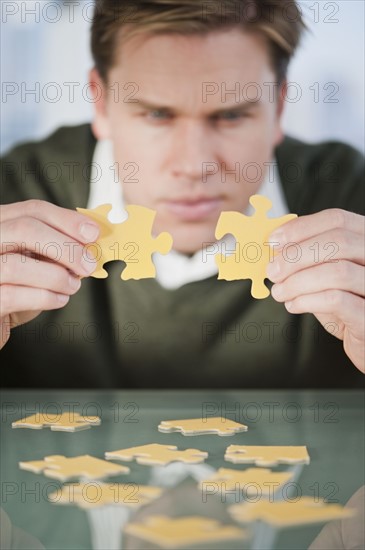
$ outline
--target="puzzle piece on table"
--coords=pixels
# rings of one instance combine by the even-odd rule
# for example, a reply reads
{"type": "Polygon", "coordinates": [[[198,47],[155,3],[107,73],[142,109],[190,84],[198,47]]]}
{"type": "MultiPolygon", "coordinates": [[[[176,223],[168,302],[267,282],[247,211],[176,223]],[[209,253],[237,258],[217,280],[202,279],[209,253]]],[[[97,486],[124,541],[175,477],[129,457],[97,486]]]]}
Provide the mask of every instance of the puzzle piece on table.
{"type": "Polygon", "coordinates": [[[108,459],[131,461],[135,458],[137,463],[147,465],[165,465],[176,461],[183,462],[187,464],[195,464],[203,462],[208,457],[208,453],[195,449],[178,450],[177,446],[157,444],[149,444],[136,447],[129,448],[105,453],[105,458],[108,459]]]}
{"type": "Polygon", "coordinates": [[[110,476],[122,474],[128,474],[131,470],[127,467],[118,465],[89,455],[85,455],[69,458],[59,455],[46,456],[42,461],[34,461],[20,462],[19,467],[24,470],[30,471],[34,473],[42,473],[47,476],[62,481],[66,481],[73,478],[86,478],[92,480],[102,479],[110,476]]]}
{"type": "Polygon", "coordinates": [[[275,466],[279,464],[309,464],[310,460],[306,446],[257,446],[235,445],[231,445],[226,449],[225,460],[236,464],[254,463],[258,466],[275,466]]]}
{"type": "Polygon", "coordinates": [[[70,505],[74,504],[81,508],[86,509],[94,508],[109,505],[116,505],[137,508],[151,502],[161,496],[163,489],[158,487],[141,485],[130,483],[122,484],[114,483],[108,484],[100,482],[96,483],[73,483],[65,485],[59,490],[48,495],[49,500],[57,504],[70,505]]]}
{"type": "Polygon", "coordinates": [[[131,523],[126,525],[124,529],[125,533],[136,536],[153,544],[157,544],[161,547],[170,549],[200,544],[204,544],[222,541],[235,540],[241,540],[245,539],[247,535],[244,530],[233,526],[225,525],[215,520],[204,517],[196,516],[191,516],[172,518],[165,516],[154,515],[156,516],[150,516],[142,523],[131,523]]]}
{"type": "Polygon", "coordinates": [[[209,478],[201,481],[199,485],[202,490],[207,491],[211,491],[217,489],[219,493],[224,493],[227,491],[245,491],[248,495],[267,494],[271,494],[279,489],[293,477],[293,473],[289,472],[274,472],[269,469],[259,468],[249,468],[245,470],[239,470],[220,468],[209,478]]]}
{"type": "Polygon", "coordinates": [[[222,212],[217,224],[215,236],[219,240],[227,234],[232,234],[237,240],[236,253],[229,256],[218,254],[215,257],[219,272],[218,279],[233,280],[252,279],[251,293],[254,298],[260,299],[268,297],[270,292],[264,283],[267,266],[272,258],[273,250],[268,244],[268,239],[272,231],[287,222],[297,217],[294,213],[277,218],[267,218],[266,214],[272,206],[271,200],[259,195],[252,195],[249,200],[250,204],[255,208],[255,215],[247,216],[241,213],[232,211],[222,212]]]}
{"type": "Polygon", "coordinates": [[[243,503],[230,506],[229,511],[236,521],[247,523],[258,520],[262,521],[276,527],[286,527],[331,521],[350,517],[354,515],[355,511],[337,504],[327,504],[321,499],[316,501],[311,497],[304,496],[297,501],[270,501],[261,499],[260,501],[253,503],[243,503]]]}
{"type": "Polygon", "coordinates": [[[151,256],[155,251],[166,255],[172,248],[172,236],[166,232],[161,233],[154,239],[151,234],[153,224],[156,215],[156,211],[137,205],[129,205],[125,207],[128,214],[128,219],[122,223],[114,224],[109,221],[107,216],[112,208],[112,204],[105,204],[93,209],[87,209],[77,208],[77,211],[97,222],[100,227],[100,235],[96,243],[87,246],[88,250],[97,260],[97,267],[91,276],[97,278],[105,278],[109,275],[102,265],[113,260],[122,260],[127,264],[121,275],[122,280],[150,278],[155,278],[156,272],[151,256]]]}
{"type": "Polygon", "coordinates": [[[20,428],[41,429],[48,426],[52,431],[64,431],[73,432],[88,429],[92,426],[97,426],[101,424],[101,419],[97,416],[83,416],[78,413],[72,412],[66,412],[68,413],[56,414],[44,414],[38,413],[16,421],[12,423],[12,428],[20,428]]]}
{"type": "Polygon", "coordinates": [[[247,426],[223,417],[210,417],[205,419],[201,418],[194,419],[161,421],[158,427],[158,431],[165,433],[180,432],[184,435],[196,435],[215,434],[221,436],[230,436],[240,432],[247,431],[247,426]]]}

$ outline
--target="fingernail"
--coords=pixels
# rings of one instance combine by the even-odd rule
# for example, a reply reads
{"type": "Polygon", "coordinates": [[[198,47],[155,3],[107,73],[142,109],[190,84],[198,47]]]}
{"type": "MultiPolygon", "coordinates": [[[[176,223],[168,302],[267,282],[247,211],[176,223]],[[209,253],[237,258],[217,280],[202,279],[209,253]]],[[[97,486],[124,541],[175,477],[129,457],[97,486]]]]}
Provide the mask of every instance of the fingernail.
{"type": "Polygon", "coordinates": [[[280,272],[280,267],[279,263],[274,261],[275,262],[269,263],[269,264],[267,268],[267,274],[270,279],[278,276],[280,272]]]}
{"type": "Polygon", "coordinates": [[[275,284],[272,288],[272,294],[274,298],[278,298],[280,299],[283,294],[283,290],[282,285],[278,284],[275,284]]]}
{"type": "Polygon", "coordinates": [[[96,240],[99,234],[99,228],[96,226],[92,224],[88,223],[85,223],[81,225],[80,232],[81,236],[86,240],[92,242],[96,240]]]}
{"type": "Polygon", "coordinates": [[[69,284],[70,288],[74,290],[78,290],[79,289],[81,285],[81,281],[80,279],[76,277],[70,276],[69,279],[69,284]]]}
{"type": "Polygon", "coordinates": [[[57,297],[58,302],[63,305],[67,304],[67,303],[69,300],[69,296],[61,294],[58,294],[57,297]]]}
{"type": "Polygon", "coordinates": [[[89,275],[95,271],[97,263],[95,260],[84,255],[82,261],[82,267],[86,275],[89,275]]]}
{"type": "Polygon", "coordinates": [[[269,243],[273,246],[281,246],[283,245],[285,241],[284,236],[284,232],[280,229],[275,231],[270,235],[269,239],[269,243]]]}

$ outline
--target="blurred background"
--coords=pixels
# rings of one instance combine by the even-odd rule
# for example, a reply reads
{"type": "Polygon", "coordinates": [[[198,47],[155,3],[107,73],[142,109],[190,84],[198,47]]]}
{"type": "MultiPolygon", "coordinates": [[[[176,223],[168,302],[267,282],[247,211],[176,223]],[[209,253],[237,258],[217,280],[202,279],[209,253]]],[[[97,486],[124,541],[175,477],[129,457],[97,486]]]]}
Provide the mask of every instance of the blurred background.
{"type": "MultiPolygon", "coordinates": [[[[41,0],[1,0],[1,120],[1,152],[5,152],[16,143],[44,137],[61,125],[72,125],[92,120],[92,105],[90,91],[87,86],[88,70],[93,66],[89,48],[89,34],[93,8],[93,0],[41,0]]],[[[307,34],[292,63],[289,74],[290,88],[283,122],[285,131],[294,137],[313,142],[325,139],[337,139],[347,142],[364,152],[364,12],[365,2],[361,0],[338,0],[334,2],[307,0],[301,0],[299,4],[310,30],[307,34]]]]}

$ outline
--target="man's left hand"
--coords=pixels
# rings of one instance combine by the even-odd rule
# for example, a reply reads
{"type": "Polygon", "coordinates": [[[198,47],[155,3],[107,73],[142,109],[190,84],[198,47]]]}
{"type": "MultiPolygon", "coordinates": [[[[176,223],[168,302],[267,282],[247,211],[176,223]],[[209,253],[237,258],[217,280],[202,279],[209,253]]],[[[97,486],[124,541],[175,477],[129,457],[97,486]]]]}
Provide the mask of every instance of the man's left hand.
{"type": "Polygon", "coordinates": [[[344,350],[353,363],[360,371],[365,372],[365,360],[364,356],[365,340],[365,250],[364,242],[365,220],[363,216],[338,209],[328,209],[312,215],[303,216],[289,222],[272,233],[270,240],[276,253],[267,270],[268,278],[273,282],[272,295],[276,301],[285,303],[286,308],[291,314],[313,313],[327,331],[343,341],[344,350]]]}

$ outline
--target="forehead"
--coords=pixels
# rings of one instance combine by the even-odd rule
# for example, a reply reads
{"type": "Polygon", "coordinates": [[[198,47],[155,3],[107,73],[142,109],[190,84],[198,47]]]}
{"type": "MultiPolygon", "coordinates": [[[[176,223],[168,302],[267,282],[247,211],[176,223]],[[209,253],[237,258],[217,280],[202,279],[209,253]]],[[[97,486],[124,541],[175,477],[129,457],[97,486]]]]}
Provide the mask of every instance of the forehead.
{"type": "Polygon", "coordinates": [[[154,95],[177,99],[181,93],[185,95],[187,91],[197,98],[201,96],[202,87],[208,82],[223,85],[228,89],[233,88],[238,81],[242,86],[251,82],[261,85],[265,82],[275,80],[269,58],[268,47],[264,39],[258,35],[244,32],[239,28],[230,30],[210,32],[204,35],[185,35],[171,34],[149,35],[136,35],[120,44],[115,57],[115,63],[110,75],[112,81],[135,82],[144,98],[147,92],[152,101],[154,95]]]}

